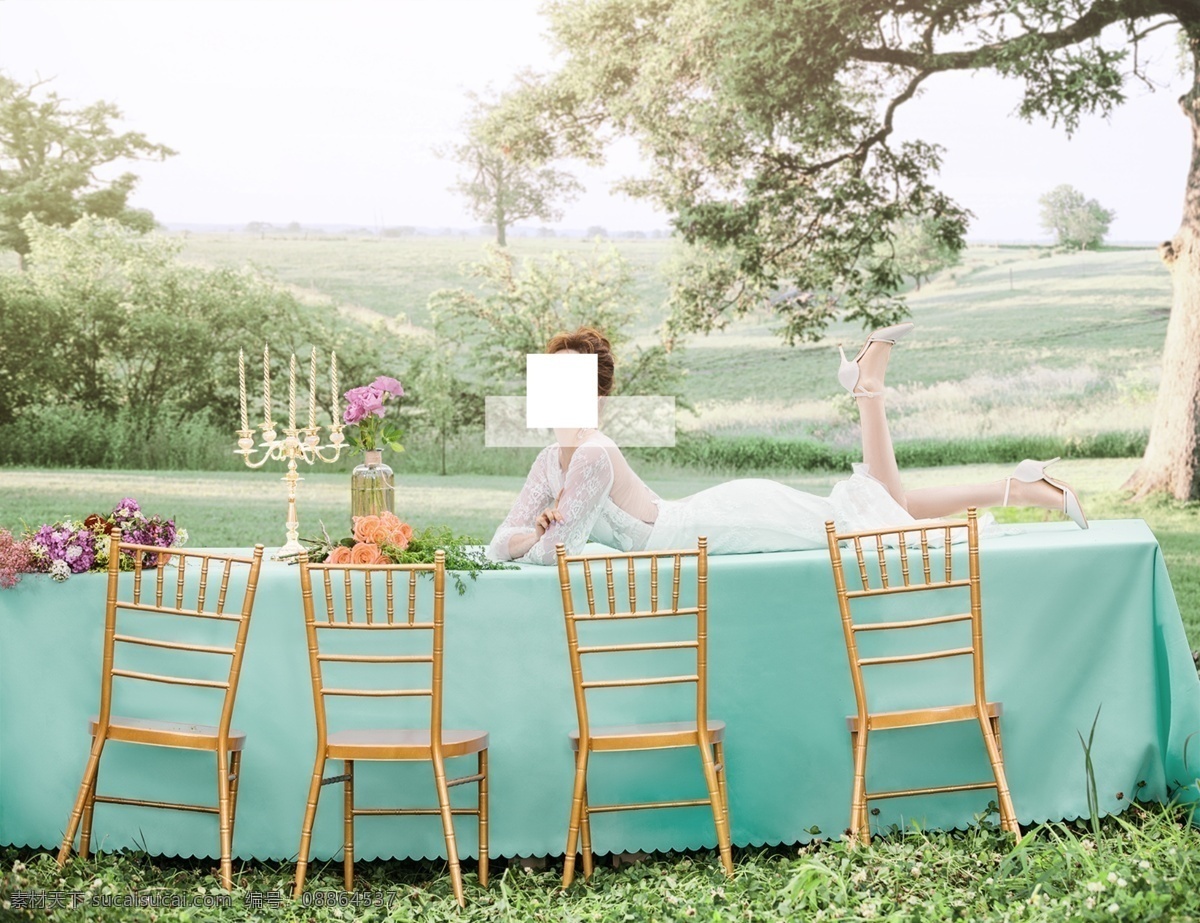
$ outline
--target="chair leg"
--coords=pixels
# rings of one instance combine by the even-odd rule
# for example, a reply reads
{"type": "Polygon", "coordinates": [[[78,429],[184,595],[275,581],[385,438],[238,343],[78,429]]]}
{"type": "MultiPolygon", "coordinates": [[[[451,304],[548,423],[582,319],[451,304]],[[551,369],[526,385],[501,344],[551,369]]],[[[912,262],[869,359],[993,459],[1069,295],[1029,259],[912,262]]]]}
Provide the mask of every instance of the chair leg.
{"type": "Polygon", "coordinates": [[[92,780],[84,807],[80,837],[80,843],[79,854],[81,858],[86,859],[90,858],[90,845],[96,790],[98,783],[98,766],[97,771],[92,780]]]}
{"type": "Polygon", "coordinates": [[[221,884],[226,891],[232,891],[232,866],[231,857],[232,851],[231,800],[230,795],[231,783],[229,777],[229,754],[224,746],[219,746],[217,753],[218,804],[221,884]]]}
{"type": "Polygon", "coordinates": [[[444,761],[439,752],[432,760],[436,787],[447,851],[447,857],[454,895],[459,906],[465,908],[465,902],[461,872],[456,842],[444,761]]]}
{"type": "Polygon", "coordinates": [[[1002,829],[1020,838],[1020,831],[1007,782],[1000,745],[998,730],[998,723],[991,720],[981,720],[980,725],[989,759],[997,786],[998,804],[1002,829]]]}
{"type": "Polygon", "coordinates": [[[230,755],[230,839],[232,844],[235,834],[238,787],[240,772],[241,751],[233,751],[230,755]]]}
{"type": "Polygon", "coordinates": [[[586,782],[585,779],[580,819],[581,843],[583,872],[585,880],[590,880],[594,869],[594,859],[593,848],[591,839],[590,814],[586,782]]]}
{"type": "Polygon", "coordinates": [[[586,780],[588,757],[587,752],[581,747],[576,755],[576,769],[565,853],[564,869],[562,886],[564,889],[570,886],[574,878],[575,871],[576,851],[579,834],[586,780]]]}
{"type": "Polygon", "coordinates": [[[709,746],[701,742],[698,747],[712,811],[721,859],[726,875],[731,878],[734,872],[728,828],[725,823],[723,800],[721,795],[713,753],[709,746]]]}
{"type": "Polygon", "coordinates": [[[299,900],[303,891],[310,852],[311,837],[325,768],[325,758],[323,753],[317,756],[312,778],[304,816],[293,893],[293,900],[299,900]]]}
{"type": "Polygon", "coordinates": [[[105,744],[104,729],[98,729],[99,733],[94,738],[79,791],[69,819],[62,843],[57,858],[57,864],[61,868],[69,858],[89,794],[92,790],[97,776],[100,759],[105,744]]]}
{"type": "Polygon", "coordinates": [[[488,796],[488,752],[486,748],[479,752],[478,756],[477,771],[481,777],[478,787],[478,819],[479,823],[478,836],[479,848],[478,865],[478,878],[481,887],[487,887],[489,867],[488,814],[489,807],[488,796]]]}
{"type": "Polygon", "coordinates": [[[348,891],[353,891],[354,874],[354,762],[350,760],[343,760],[344,773],[347,777],[344,783],[343,815],[344,889],[348,891]]]}
{"type": "Polygon", "coordinates": [[[726,836],[731,842],[731,830],[727,783],[727,767],[725,762],[722,743],[718,742],[713,745],[715,761],[718,765],[717,774],[718,789],[720,794],[726,836]]]}
{"type": "Polygon", "coordinates": [[[865,777],[867,749],[867,733],[865,728],[859,732],[851,731],[854,763],[850,832],[851,840],[856,840],[863,845],[870,845],[870,830],[867,809],[865,777]]]}

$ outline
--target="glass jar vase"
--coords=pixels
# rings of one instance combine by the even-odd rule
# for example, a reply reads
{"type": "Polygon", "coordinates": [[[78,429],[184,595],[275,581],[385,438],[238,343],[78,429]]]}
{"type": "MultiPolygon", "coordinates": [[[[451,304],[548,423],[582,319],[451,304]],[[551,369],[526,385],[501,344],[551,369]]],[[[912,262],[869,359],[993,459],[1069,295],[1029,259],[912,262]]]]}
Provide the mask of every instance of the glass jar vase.
{"type": "Polygon", "coordinates": [[[382,450],[370,450],[365,452],[364,462],[355,467],[351,475],[351,518],[358,516],[377,515],[385,511],[394,513],[394,480],[392,468],[382,462],[382,450]]]}

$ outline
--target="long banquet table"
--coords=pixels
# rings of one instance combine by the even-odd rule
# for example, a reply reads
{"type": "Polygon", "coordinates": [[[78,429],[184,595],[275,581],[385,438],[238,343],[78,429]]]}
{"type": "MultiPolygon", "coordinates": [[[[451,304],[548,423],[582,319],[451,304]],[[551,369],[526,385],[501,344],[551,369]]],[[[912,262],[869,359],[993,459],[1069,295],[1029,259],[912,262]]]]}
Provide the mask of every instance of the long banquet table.
{"type": "MultiPolygon", "coordinates": [[[[988,697],[1003,702],[1003,748],[1016,811],[1023,824],[1088,815],[1084,741],[1088,741],[1101,813],[1119,812],[1132,800],[1194,795],[1200,732],[1200,688],[1159,546],[1143,521],[1098,521],[1085,533],[1066,523],[1027,525],[1016,534],[985,535],[981,549],[988,697]]],[[[710,714],[727,722],[726,756],[734,843],[757,846],[839,835],[847,825],[852,765],[845,718],[855,707],[827,553],[814,551],[710,558],[710,714]]],[[[492,855],[562,854],[573,773],[567,734],[575,722],[556,569],[525,566],[517,571],[487,572],[461,596],[447,592],[446,725],[491,731],[492,855]]],[[[53,848],[60,840],[87,754],[86,718],[97,710],[105,577],[89,573],[60,585],[34,575],[0,594],[0,844],[53,848]]],[[[294,858],[316,741],[296,567],[265,563],[233,723],[247,734],[234,846],[237,857],[281,860],[294,858]]],[[[977,730],[968,725],[873,736],[871,773],[888,789],[987,773],[977,730]]],[[[100,775],[101,793],[213,803],[214,774],[210,755],[110,743],[100,775]]],[[[218,839],[212,817],[101,804],[96,813],[94,846],[182,856],[214,856],[218,839]]],[[[599,852],[697,848],[715,844],[711,815],[702,808],[597,816],[594,841],[599,852]]],[[[698,795],[704,788],[693,751],[596,756],[591,800],[653,800],[679,791],[663,782],[673,772],[698,795]]],[[[356,835],[358,858],[443,856],[437,818],[360,818],[356,835]]],[[[878,802],[877,826],[966,826],[983,810],[989,796],[979,792],[878,802]]],[[[427,765],[359,764],[355,791],[361,807],[433,798],[427,765]]],[[[340,850],[340,786],[324,790],[314,838],[314,856],[330,858],[340,850]]],[[[925,679],[888,690],[919,706],[962,677],[939,665],[925,679]]],[[[465,855],[478,848],[470,823],[462,823],[458,838],[465,855]]],[[[193,692],[171,688],[156,705],[193,692]]]]}

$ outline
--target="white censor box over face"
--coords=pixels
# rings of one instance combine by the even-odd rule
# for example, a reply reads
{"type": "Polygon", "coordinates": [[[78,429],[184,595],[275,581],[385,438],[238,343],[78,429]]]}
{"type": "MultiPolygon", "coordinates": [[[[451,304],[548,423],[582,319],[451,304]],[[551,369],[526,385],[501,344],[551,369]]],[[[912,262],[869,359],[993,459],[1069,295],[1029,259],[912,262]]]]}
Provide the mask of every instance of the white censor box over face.
{"type": "Polygon", "coordinates": [[[527,354],[526,397],[489,395],[485,397],[485,445],[489,447],[543,447],[555,438],[553,429],[599,428],[619,446],[654,446],[667,447],[675,445],[675,398],[670,396],[598,397],[597,358],[594,354],[527,354]]]}
{"type": "Polygon", "coordinates": [[[526,389],[526,426],[531,429],[548,428],[596,428],[598,424],[598,411],[597,356],[593,354],[527,354],[526,389]]]}

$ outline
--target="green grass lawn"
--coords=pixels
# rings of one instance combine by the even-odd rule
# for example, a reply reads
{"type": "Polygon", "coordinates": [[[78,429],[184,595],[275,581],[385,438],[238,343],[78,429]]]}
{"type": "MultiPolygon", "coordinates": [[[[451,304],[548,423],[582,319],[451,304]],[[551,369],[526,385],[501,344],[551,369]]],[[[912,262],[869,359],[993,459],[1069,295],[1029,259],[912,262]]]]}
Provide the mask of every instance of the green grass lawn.
{"type": "MultiPolygon", "coordinates": [[[[100,906],[100,901],[132,893],[213,900],[222,894],[212,861],[167,860],[127,853],[73,861],[60,872],[52,854],[0,848],[0,919],[71,921],[321,921],[511,921],[515,923],[686,921],[802,921],[857,920],[932,921],[1195,920],[1200,880],[1195,831],[1178,812],[1151,805],[1096,824],[1046,824],[1029,831],[1020,844],[988,827],[955,833],[908,832],[877,841],[868,849],[851,848],[841,841],[788,848],[735,850],[736,877],[726,880],[712,852],[663,855],[615,870],[602,860],[592,880],[561,892],[559,867],[530,873],[503,860],[493,863],[491,883],[482,889],[469,862],[465,878],[467,907],[460,911],[454,903],[444,865],[437,862],[375,862],[356,865],[356,893],[378,895],[379,906],[307,906],[289,901],[292,863],[235,863],[235,889],[226,908],[207,910],[122,909],[100,906]],[[25,895],[47,892],[76,893],[81,905],[75,909],[24,911],[17,906],[25,895]]],[[[308,871],[308,899],[338,899],[342,885],[340,863],[319,863],[308,871]]]]}

